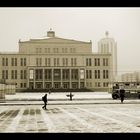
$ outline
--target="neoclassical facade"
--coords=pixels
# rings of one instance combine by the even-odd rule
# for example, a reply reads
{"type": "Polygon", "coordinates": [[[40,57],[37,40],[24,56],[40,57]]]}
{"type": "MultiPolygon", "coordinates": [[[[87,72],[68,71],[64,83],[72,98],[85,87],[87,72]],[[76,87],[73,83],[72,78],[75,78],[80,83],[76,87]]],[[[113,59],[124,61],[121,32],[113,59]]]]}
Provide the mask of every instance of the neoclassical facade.
{"type": "Polygon", "coordinates": [[[19,52],[13,53],[0,53],[0,79],[4,80],[8,83],[15,83],[18,91],[22,91],[31,90],[29,91],[42,90],[55,89],[56,91],[61,89],[68,90],[72,89],[77,90],[88,89],[94,91],[104,91],[108,90],[108,85],[111,80],[113,75],[112,72],[112,53],[105,53],[101,52],[95,53],[92,52],[92,41],[87,42],[68,39],[61,38],[56,36],[54,31],[51,30],[47,32],[47,37],[42,39],[31,39],[28,41],[19,41],[19,52]]]}

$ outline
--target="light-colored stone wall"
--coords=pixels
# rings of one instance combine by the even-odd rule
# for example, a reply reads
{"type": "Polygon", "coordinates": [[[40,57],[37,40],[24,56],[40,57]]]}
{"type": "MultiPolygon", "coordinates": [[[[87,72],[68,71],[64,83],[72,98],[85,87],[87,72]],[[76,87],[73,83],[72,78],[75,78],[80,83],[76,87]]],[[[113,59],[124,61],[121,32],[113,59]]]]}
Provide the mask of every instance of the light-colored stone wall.
{"type": "Polygon", "coordinates": [[[90,79],[85,78],[86,87],[90,89],[106,89],[109,87],[104,87],[103,84],[109,83],[111,79],[112,75],[112,55],[109,53],[93,53],[92,50],[92,43],[90,42],[85,42],[72,40],[53,37],[52,38],[44,39],[32,39],[29,41],[25,41],[23,42],[19,41],[19,52],[15,53],[0,53],[0,79],[2,79],[2,71],[4,70],[8,70],[8,79],[6,79],[6,82],[11,83],[16,83],[16,87],[19,89],[25,89],[29,87],[29,69],[32,68],[38,68],[42,69],[53,68],[57,68],[61,69],[66,68],[70,69],[74,68],[87,70],[91,70],[92,72],[92,78],[90,79]],[[13,70],[17,70],[17,79],[11,79],[11,71],[13,70]],[[26,70],[27,76],[26,74],[27,79],[21,79],[21,70],[26,70]],[[45,58],[50,58],[51,60],[51,66],[49,67],[45,65],[45,58]],[[11,66],[11,59],[13,58],[17,58],[17,66],[11,66]],[[109,78],[103,78],[103,70],[108,70],[109,72],[109,78]],[[2,59],[4,58],[8,58],[8,66],[3,66],[2,63],[2,59]],[[21,58],[26,58],[26,64],[25,66],[21,66],[20,61],[21,58]],[[100,77],[99,79],[95,79],[95,70],[99,70],[100,72],[100,77]],[[72,58],[76,58],[77,62],[75,66],[71,66],[71,60],[72,58]],[[91,66],[87,66],[86,63],[86,59],[88,58],[92,59],[91,60],[92,64],[91,66]],[[59,66],[54,66],[54,60],[55,58],[59,58],[59,66]],[[68,59],[68,65],[64,66],[62,61],[64,57],[68,59]],[[37,66],[36,61],[37,58],[41,58],[42,62],[40,66],[37,66]],[[99,66],[95,66],[95,58],[99,58],[100,60],[100,64],[99,66]],[[109,62],[107,66],[103,66],[103,60],[104,58],[108,59],[108,63],[109,62]],[[36,52],[36,48],[41,48],[41,52],[36,52]],[[50,48],[50,52],[45,52],[45,48],[50,48]],[[58,52],[54,52],[54,48],[58,48],[58,52]],[[71,48],[75,48],[73,52],[72,53],[71,48]],[[21,87],[21,85],[24,85],[25,83],[26,87],[21,87]],[[67,49],[67,52],[66,52],[62,49],[67,49]],[[99,84],[101,86],[96,86],[99,84]]]}

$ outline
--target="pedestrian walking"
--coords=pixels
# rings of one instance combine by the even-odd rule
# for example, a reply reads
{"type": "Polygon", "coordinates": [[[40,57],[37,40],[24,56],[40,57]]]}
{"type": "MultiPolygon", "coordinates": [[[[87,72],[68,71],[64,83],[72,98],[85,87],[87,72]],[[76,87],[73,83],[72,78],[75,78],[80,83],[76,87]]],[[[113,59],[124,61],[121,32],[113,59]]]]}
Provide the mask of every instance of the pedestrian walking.
{"type": "Polygon", "coordinates": [[[46,110],[47,100],[47,94],[46,94],[42,97],[43,103],[44,101],[44,106],[42,108],[46,110]]]}
{"type": "Polygon", "coordinates": [[[122,87],[120,90],[120,95],[121,103],[123,103],[125,95],[125,91],[122,87]]]}

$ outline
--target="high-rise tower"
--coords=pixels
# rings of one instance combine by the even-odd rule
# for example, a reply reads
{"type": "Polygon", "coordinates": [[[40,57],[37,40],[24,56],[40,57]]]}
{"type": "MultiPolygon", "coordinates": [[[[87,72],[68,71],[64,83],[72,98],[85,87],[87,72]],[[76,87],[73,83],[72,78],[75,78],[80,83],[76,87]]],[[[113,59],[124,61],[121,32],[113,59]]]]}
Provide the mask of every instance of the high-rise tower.
{"type": "Polygon", "coordinates": [[[106,54],[110,53],[112,58],[111,59],[111,63],[110,61],[112,69],[111,82],[115,81],[115,80],[117,76],[117,45],[116,41],[112,38],[109,37],[109,33],[107,30],[105,33],[105,38],[102,38],[98,43],[98,53],[105,54],[106,54]]]}

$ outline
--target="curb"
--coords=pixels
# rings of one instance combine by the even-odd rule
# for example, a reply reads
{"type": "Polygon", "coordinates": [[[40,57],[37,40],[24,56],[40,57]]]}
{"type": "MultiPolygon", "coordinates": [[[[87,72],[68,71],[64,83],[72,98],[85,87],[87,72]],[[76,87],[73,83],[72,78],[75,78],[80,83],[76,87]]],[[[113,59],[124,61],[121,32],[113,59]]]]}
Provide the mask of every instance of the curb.
{"type": "MultiPolygon", "coordinates": [[[[51,105],[88,105],[92,104],[90,105],[97,104],[140,104],[139,102],[123,102],[125,103],[117,102],[108,102],[110,103],[106,102],[89,102],[91,103],[86,102],[84,103],[49,103],[48,106],[51,105]]],[[[20,105],[18,106],[23,105],[43,105],[43,103],[0,103],[0,106],[10,106],[8,105],[12,106],[10,105],[14,106],[15,104],[15,106],[20,105]]]]}

